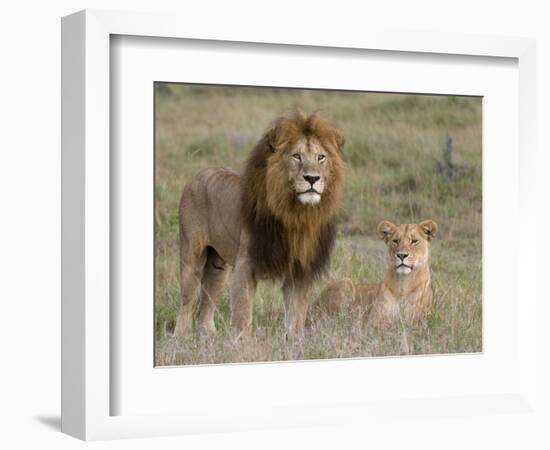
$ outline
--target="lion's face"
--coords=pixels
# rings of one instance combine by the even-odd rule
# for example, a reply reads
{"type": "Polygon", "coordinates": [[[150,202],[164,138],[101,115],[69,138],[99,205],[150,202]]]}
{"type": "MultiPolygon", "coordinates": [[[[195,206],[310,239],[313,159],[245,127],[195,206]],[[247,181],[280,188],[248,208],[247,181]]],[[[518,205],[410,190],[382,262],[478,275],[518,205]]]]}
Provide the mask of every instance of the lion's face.
{"type": "Polygon", "coordinates": [[[396,273],[402,275],[408,275],[416,269],[424,266],[428,264],[429,252],[429,243],[435,237],[438,227],[436,223],[431,220],[427,220],[417,224],[402,224],[397,226],[390,222],[386,221],[381,222],[378,226],[378,232],[381,239],[385,241],[388,247],[389,265],[393,267],[396,273]]]}
{"type": "Polygon", "coordinates": [[[328,159],[330,156],[317,139],[313,138],[302,138],[287,150],[285,157],[287,163],[289,186],[300,203],[314,205],[320,202],[325,186],[325,175],[328,159]]]}
{"type": "Polygon", "coordinates": [[[258,191],[270,212],[287,224],[293,227],[299,223],[316,221],[320,224],[332,219],[340,202],[344,172],[344,162],[342,156],[344,141],[341,131],[317,115],[309,116],[296,115],[280,118],[266,134],[264,138],[266,145],[262,153],[258,153],[258,165],[264,165],[265,169],[263,180],[258,177],[258,184],[264,182],[265,192],[258,191]]]}

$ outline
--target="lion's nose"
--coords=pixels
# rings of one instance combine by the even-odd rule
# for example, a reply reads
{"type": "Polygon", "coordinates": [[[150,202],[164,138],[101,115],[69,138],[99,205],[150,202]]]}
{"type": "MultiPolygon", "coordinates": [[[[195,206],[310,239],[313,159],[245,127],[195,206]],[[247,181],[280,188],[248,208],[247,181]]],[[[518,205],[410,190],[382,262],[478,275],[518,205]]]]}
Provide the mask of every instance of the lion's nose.
{"type": "Polygon", "coordinates": [[[408,253],[400,252],[398,252],[397,255],[400,260],[401,258],[401,261],[405,261],[403,260],[409,256],[409,254],[408,253]]]}
{"type": "Polygon", "coordinates": [[[306,181],[310,183],[311,187],[312,186],[320,179],[320,176],[304,175],[303,177],[306,181]]]}

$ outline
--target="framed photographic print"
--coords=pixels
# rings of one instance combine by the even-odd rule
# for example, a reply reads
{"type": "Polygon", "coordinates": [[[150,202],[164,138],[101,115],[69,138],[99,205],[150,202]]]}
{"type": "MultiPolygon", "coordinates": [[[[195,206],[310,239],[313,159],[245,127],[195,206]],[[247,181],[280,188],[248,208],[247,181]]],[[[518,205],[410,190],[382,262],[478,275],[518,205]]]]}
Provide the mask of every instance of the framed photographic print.
{"type": "Polygon", "coordinates": [[[441,353],[473,353],[482,351],[482,240],[482,97],[191,84],[155,83],[155,361],[158,366],[441,353]],[[256,291],[244,306],[253,317],[243,317],[240,293],[241,273],[230,273],[239,267],[240,227],[249,228],[253,279],[246,282],[256,291]],[[253,217],[249,226],[239,224],[241,216],[256,213],[263,203],[268,205],[260,217],[253,217]],[[282,210],[268,206],[282,188],[282,210]],[[241,188],[250,178],[268,189],[241,188]],[[285,290],[295,284],[301,291],[297,301],[285,290]],[[273,149],[267,140],[284,140],[279,148],[273,149]],[[250,162],[259,157],[266,173],[250,162]],[[307,312],[298,318],[293,315],[301,305],[307,312]],[[271,173],[280,166],[284,173],[271,173]]]}
{"type": "Polygon", "coordinates": [[[529,411],[535,395],[535,294],[527,264],[535,244],[501,246],[519,225],[534,221],[529,181],[533,168],[534,43],[528,39],[383,32],[327,38],[322,32],[258,34],[254,29],[204,31],[189,19],[147,14],[86,11],[63,18],[63,377],[62,430],[83,439],[103,439],[374,420],[393,420],[395,401],[405,405],[399,414],[493,414],[505,410],[529,411]],[[519,286],[532,285],[531,292],[518,293],[519,286]]]}

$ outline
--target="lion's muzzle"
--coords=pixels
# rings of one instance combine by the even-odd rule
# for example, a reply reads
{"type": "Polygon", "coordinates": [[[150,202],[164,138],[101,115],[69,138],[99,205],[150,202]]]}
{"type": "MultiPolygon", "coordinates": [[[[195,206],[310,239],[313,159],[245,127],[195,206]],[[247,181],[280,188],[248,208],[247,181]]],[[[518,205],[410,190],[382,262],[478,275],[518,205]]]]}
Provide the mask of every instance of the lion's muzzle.
{"type": "Polygon", "coordinates": [[[316,204],[320,201],[322,192],[324,188],[324,184],[319,175],[303,175],[303,180],[296,184],[296,188],[298,200],[303,204],[316,204]]]}
{"type": "Polygon", "coordinates": [[[304,192],[298,193],[298,200],[303,204],[315,204],[319,203],[321,198],[321,194],[314,189],[312,188],[304,192]]]}

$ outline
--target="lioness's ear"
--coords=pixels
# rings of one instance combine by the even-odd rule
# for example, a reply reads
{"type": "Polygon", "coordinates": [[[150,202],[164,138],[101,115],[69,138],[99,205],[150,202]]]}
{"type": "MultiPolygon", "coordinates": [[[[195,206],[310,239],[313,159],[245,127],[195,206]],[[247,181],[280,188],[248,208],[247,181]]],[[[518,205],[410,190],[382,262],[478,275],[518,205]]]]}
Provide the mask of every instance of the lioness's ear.
{"type": "Polygon", "coordinates": [[[418,224],[420,228],[427,238],[429,242],[430,241],[436,236],[438,229],[438,225],[432,220],[426,220],[418,224]]]}
{"type": "Polygon", "coordinates": [[[378,224],[377,229],[379,237],[385,242],[387,242],[390,237],[396,229],[396,225],[388,221],[383,221],[378,224]]]}

